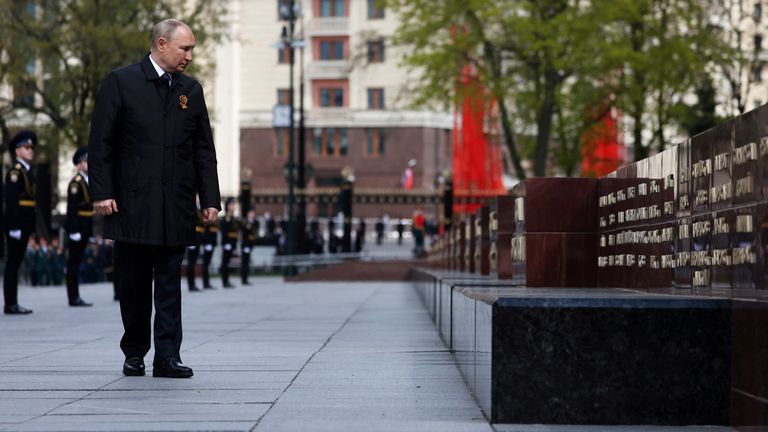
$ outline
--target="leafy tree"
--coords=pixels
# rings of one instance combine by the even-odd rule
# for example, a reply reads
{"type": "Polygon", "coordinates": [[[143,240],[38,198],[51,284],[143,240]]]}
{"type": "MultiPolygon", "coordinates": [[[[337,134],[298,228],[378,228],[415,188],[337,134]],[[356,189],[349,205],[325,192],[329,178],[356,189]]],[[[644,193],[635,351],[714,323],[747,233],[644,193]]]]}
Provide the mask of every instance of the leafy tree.
{"type": "Polygon", "coordinates": [[[66,144],[79,146],[87,143],[91,113],[101,81],[110,70],[139,60],[150,48],[150,32],[154,24],[168,17],[177,17],[188,23],[194,30],[198,45],[223,37],[222,6],[219,2],[174,0],[42,0],[38,1],[0,0],[0,19],[3,23],[0,40],[0,77],[13,91],[0,95],[0,126],[13,114],[26,113],[47,119],[60,140],[66,144]]]}
{"type": "Polygon", "coordinates": [[[498,101],[504,138],[518,177],[525,177],[522,158],[533,159],[533,175],[547,175],[549,163],[555,162],[567,175],[575,174],[579,159],[581,134],[596,121],[608,98],[622,110],[631,129],[633,152],[636,159],[647,157],[649,150],[661,151],[676,132],[676,109],[682,100],[699,82],[707,70],[732,60],[731,53],[706,19],[706,0],[389,0],[387,4],[400,13],[401,23],[395,42],[407,47],[404,62],[420,75],[411,88],[415,104],[436,102],[446,108],[452,108],[457,73],[464,64],[473,65],[483,83],[498,101]],[[549,155],[553,134],[558,144],[551,159],[549,155]],[[534,137],[530,148],[524,144],[526,135],[534,137]]]}

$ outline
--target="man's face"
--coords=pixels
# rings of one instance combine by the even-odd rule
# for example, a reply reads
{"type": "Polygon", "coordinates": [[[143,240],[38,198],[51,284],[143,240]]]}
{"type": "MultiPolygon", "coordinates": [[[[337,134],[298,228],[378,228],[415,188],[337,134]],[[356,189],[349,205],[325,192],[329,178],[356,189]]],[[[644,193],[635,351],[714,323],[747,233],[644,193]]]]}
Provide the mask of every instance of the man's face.
{"type": "Polygon", "coordinates": [[[33,160],[34,152],[34,147],[30,144],[24,144],[16,147],[15,151],[17,159],[22,160],[29,163],[33,160]]]}
{"type": "Polygon", "coordinates": [[[163,38],[158,39],[157,48],[158,57],[156,60],[163,69],[168,72],[177,73],[183,72],[192,60],[192,52],[195,46],[195,39],[191,30],[184,26],[180,26],[174,32],[170,40],[166,40],[163,38]]]}
{"type": "Polygon", "coordinates": [[[85,160],[81,160],[77,165],[77,169],[82,172],[86,174],[88,173],[88,166],[87,159],[83,159],[85,160]]]}

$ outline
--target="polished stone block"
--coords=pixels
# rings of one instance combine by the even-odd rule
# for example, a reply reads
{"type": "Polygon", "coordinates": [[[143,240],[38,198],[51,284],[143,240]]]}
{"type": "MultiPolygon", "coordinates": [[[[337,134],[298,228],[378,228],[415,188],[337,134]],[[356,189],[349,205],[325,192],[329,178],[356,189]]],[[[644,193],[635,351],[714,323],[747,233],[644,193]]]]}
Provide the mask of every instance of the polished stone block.
{"type": "Polygon", "coordinates": [[[732,238],[735,232],[735,228],[736,216],[733,210],[713,211],[711,218],[712,223],[711,244],[711,286],[713,295],[730,297],[732,294],[734,272],[734,268],[732,260],[733,250],[733,243],[732,238]]]}
{"type": "Polygon", "coordinates": [[[691,246],[690,259],[692,275],[692,288],[694,294],[711,295],[711,285],[712,273],[711,266],[713,253],[712,242],[712,219],[711,214],[707,213],[692,217],[690,226],[691,246]]]}
{"type": "Polygon", "coordinates": [[[733,204],[752,203],[766,198],[765,191],[760,185],[768,184],[768,173],[765,169],[765,156],[761,156],[761,147],[768,153],[768,106],[763,106],[738,117],[735,121],[735,131],[734,148],[732,160],[733,182],[733,204]]]}
{"type": "Polygon", "coordinates": [[[524,236],[516,236],[512,246],[513,250],[513,279],[518,285],[530,287],[597,287],[597,252],[598,242],[596,233],[551,233],[529,232],[524,236]]]}
{"type": "Polygon", "coordinates": [[[597,216],[597,188],[598,180],[589,178],[543,178],[529,178],[525,180],[522,192],[525,228],[525,232],[584,232],[595,231],[597,216]]]}
{"type": "Polygon", "coordinates": [[[692,190],[693,192],[693,186],[691,182],[691,140],[686,140],[677,145],[677,173],[676,182],[677,186],[675,191],[676,211],[678,217],[685,217],[690,215],[693,201],[692,190]]]}
{"type": "Polygon", "coordinates": [[[716,126],[711,131],[713,138],[713,157],[712,184],[710,192],[710,208],[713,210],[729,208],[731,206],[733,197],[732,162],[734,155],[734,142],[735,120],[730,120],[716,126]]]}
{"type": "Polygon", "coordinates": [[[513,266],[511,241],[513,237],[513,233],[505,233],[499,232],[497,235],[497,240],[495,245],[496,251],[496,278],[504,280],[514,280],[519,284],[519,276],[515,276],[513,266]]]}
{"type": "Polygon", "coordinates": [[[475,217],[475,222],[476,226],[475,231],[475,257],[474,255],[476,271],[481,275],[490,275],[489,255],[490,249],[490,242],[489,219],[490,207],[484,206],[477,210],[475,217]]]}
{"type": "Polygon", "coordinates": [[[712,181],[713,175],[713,150],[716,134],[715,129],[711,129],[691,138],[690,142],[691,148],[690,182],[691,186],[691,208],[692,214],[698,214],[710,211],[710,190],[713,185],[712,181]]]}
{"type": "Polygon", "coordinates": [[[681,291],[690,291],[692,287],[692,276],[693,276],[691,264],[691,218],[679,218],[676,224],[675,257],[674,284],[674,288],[681,291]]]}
{"type": "Polygon", "coordinates": [[[475,258],[476,254],[476,231],[475,214],[467,215],[465,222],[465,249],[464,260],[465,264],[464,266],[467,272],[472,274],[476,272],[476,262],[475,258]]]}
{"type": "Polygon", "coordinates": [[[603,424],[726,425],[729,420],[730,371],[730,310],[728,301],[677,296],[651,296],[618,292],[595,297],[583,292],[537,295],[526,294],[499,296],[493,304],[492,405],[490,416],[493,422],[532,424],[603,424]]]}
{"type": "Polygon", "coordinates": [[[736,300],[733,303],[733,378],[732,391],[733,405],[732,424],[736,426],[765,426],[768,422],[768,303],[761,301],[757,302],[736,300]]]}

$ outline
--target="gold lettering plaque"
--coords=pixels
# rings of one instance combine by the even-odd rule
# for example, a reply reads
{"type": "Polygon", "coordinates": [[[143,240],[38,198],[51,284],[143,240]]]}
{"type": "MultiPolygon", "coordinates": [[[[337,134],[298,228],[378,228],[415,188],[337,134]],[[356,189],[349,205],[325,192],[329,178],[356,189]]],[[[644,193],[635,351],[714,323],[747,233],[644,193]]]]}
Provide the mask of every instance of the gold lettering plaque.
{"type": "Polygon", "coordinates": [[[711,175],[712,171],[712,166],[711,159],[704,159],[706,160],[701,160],[692,165],[692,178],[696,179],[704,176],[711,175]]]}
{"type": "Polygon", "coordinates": [[[727,221],[725,217],[714,218],[713,236],[714,235],[728,234],[730,231],[730,226],[727,221]]]}
{"type": "Polygon", "coordinates": [[[753,193],[753,178],[751,174],[748,175],[735,181],[735,190],[736,188],[735,196],[738,197],[748,195],[753,193]]]}
{"type": "Polygon", "coordinates": [[[709,286],[710,276],[709,268],[702,270],[698,270],[694,272],[693,279],[692,283],[694,287],[704,287],[709,286]]]}
{"type": "Polygon", "coordinates": [[[736,220],[736,232],[741,233],[752,233],[754,230],[753,223],[753,219],[752,215],[737,215],[736,220]]]}
{"type": "Polygon", "coordinates": [[[716,157],[714,158],[715,162],[715,171],[719,171],[728,169],[729,167],[728,160],[729,154],[727,153],[722,153],[714,156],[716,157]]]}
{"type": "Polygon", "coordinates": [[[756,255],[754,251],[754,247],[751,245],[746,247],[736,248],[732,248],[732,261],[733,265],[751,264],[755,264],[757,261],[756,255]]]}
{"type": "Polygon", "coordinates": [[[745,145],[738,147],[734,149],[733,162],[733,166],[741,165],[753,160],[757,160],[757,145],[754,141],[745,145]]]}
{"type": "Polygon", "coordinates": [[[690,207],[689,199],[688,195],[683,195],[679,197],[679,209],[682,211],[688,210],[690,207]]]}

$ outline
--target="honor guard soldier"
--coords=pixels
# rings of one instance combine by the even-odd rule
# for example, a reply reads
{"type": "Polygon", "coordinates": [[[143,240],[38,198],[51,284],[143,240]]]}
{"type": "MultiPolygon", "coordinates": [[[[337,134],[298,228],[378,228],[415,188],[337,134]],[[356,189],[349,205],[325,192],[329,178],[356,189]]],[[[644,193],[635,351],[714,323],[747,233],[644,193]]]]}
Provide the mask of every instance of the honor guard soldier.
{"type": "Polygon", "coordinates": [[[93,232],[93,205],[89,193],[88,174],[87,147],[82,147],[76,150],[72,160],[78,171],[68,186],[67,211],[65,224],[68,235],[68,253],[66,281],[69,306],[80,307],[92,306],[92,303],[85,302],[79,295],[79,270],[85,251],[93,232]]]}
{"type": "MultiPolygon", "coordinates": [[[[205,226],[199,211],[198,211],[196,224],[195,228],[194,245],[187,247],[187,278],[189,291],[194,292],[201,292],[202,290],[195,285],[195,272],[197,263],[201,248],[203,248],[205,233],[205,226]]],[[[208,284],[207,276],[204,280],[204,285],[208,284]]]]}
{"type": "Polygon", "coordinates": [[[250,256],[252,249],[256,244],[258,239],[259,222],[256,218],[256,214],[254,210],[249,210],[246,219],[242,225],[241,232],[242,237],[241,246],[241,280],[243,285],[249,285],[248,278],[250,271],[250,256]]]}
{"type": "Polygon", "coordinates": [[[218,237],[219,229],[217,225],[206,225],[204,233],[203,256],[203,265],[202,272],[204,287],[206,289],[214,289],[210,282],[210,274],[209,270],[215,248],[218,244],[218,237]]]}
{"type": "Polygon", "coordinates": [[[226,201],[225,211],[225,215],[220,222],[219,228],[222,236],[222,246],[223,250],[220,271],[224,288],[234,288],[234,285],[229,283],[229,264],[234,251],[236,251],[239,233],[239,222],[234,216],[234,200],[230,199],[226,201]]]}
{"type": "Polygon", "coordinates": [[[25,251],[29,237],[35,230],[35,203],[36,188],[35,177],[31,170],[31,164],[37,139],[36,135],[30,131],[21,131],[14,136],[9,143],[9,151],[12,158],[12,165],[5,178],[5,229],[7,248],[7,259],[3,278],[4,306],[4,314],[29,314],[34,311],[23,307],[18,304],[18,271],[24,257],[25,251]]]}

